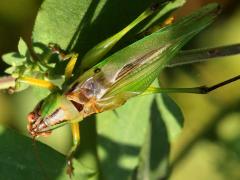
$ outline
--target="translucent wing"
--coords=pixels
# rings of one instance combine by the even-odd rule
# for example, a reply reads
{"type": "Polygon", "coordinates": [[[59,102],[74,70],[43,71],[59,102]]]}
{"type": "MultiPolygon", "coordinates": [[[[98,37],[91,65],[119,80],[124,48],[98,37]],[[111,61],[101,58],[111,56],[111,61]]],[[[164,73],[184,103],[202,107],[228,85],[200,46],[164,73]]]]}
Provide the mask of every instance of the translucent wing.
{"type": "Polygon", "coordinates": [[[189,40],[212,22],[213,22],[219,12],[219,6],[215,3],[206,6],[194,13],[182,19],[177,22],[158,31],[140,40],[121,50],[99,63],[79,77],[77,81],[83,87],[90,78],[93,86],[93,88],[98,88],[97,92],[101,92],[99,98],[105,98],[114,96],[118,94],[124,94],[124,92],[136,92],[141,93],[154,81],[164,67],[179,51],[189,40]]]}
{"type": "Polygon", "coordinates": [[[213,22],[219,12],[219,6],[216,4],[210,4],[189,16],[182,19],[174,24],[164,28],[159,31],[148,36],[117,52],[96,66],[99,70],[99,74],[96,73],[95,80],[99,82],[104,82],[104,87],[108,88],[104,96],[105,97],[111,96],[125,92],[143,92],[156,78],[164,67],[178,52],[189,40],[212,22],[213,22]]]}

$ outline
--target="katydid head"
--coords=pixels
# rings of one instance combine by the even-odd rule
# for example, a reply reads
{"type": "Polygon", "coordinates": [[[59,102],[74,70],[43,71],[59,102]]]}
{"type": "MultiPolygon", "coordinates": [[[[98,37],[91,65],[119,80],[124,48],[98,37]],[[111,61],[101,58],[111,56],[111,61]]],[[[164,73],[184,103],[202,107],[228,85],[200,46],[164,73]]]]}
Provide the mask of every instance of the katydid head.
{"type": "Polygon", "coordinates": [[[46,136],[50,134],[52,129],[53,129],[64,124],[67,120],[72,120],[76,119],[79,115],[79,112],[72,103],[72,102],[68,100],[65,96],[60,95],[58,92],[54,92],[49,95],[44,99],[38,103],[38,104],[30,114],[29,112],[28,119],[28,129],[29,133],[33,136],[46,136]]]}

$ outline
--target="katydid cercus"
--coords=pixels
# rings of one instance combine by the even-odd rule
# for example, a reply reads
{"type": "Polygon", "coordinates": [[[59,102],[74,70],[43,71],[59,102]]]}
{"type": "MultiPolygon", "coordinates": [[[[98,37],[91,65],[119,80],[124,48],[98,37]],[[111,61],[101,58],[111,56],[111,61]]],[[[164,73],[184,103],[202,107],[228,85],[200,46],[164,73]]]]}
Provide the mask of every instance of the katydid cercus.
{"type": "MultiPolygon", "coordinates": [[[[78,122],[91,115],[109,110],[113,110],[127,102],[127,100],[133,97],[144,94],[161,93],[195,93],[204,94],[224,85],[239,79],[239,75],[233,78],[211,87],[181,88],[167,88],[151,87],[152,82],[156,79],[161,71],[164,67],[185,64],[197,61],[197,58],[203,59],[239,53],[239,45],[228,46],[210,49],[202,49],[179,53],[182,47],[194,36],[214,21],[219,13],[220,9],[218,4],[213,3],[205,6],[192,14],[166,26],[104,59],[102,59],[123,36],[140,22],[152,14],[156,9],[156,5],[150,7],[128,26],[118,33],[100,43],[86,53],[82,60],[80,76],[70,83],[69,84],[78,55],[72,53],[68,64],[65,71],[66,80],[61,89],[49,82],[34,79],[29,77],[19,77],[19,81],[51,89],[50,95],[43,99],[28,116],[28,129],[31,135],[35,137],[43,135],[44,136],[49,135],[52,130],[67,123],[72,123],[74,146],[69,152],[68,159],[71,160],[72,156],[79,144],[79,139],[80,141],[78,122]],[[173,61],[174,58],[181,61],[173,61]]],[[[68,161],[70,166],[72,162],[68,161]]],[[[69,173],[72,172],[70,167],[69,173]]]]}

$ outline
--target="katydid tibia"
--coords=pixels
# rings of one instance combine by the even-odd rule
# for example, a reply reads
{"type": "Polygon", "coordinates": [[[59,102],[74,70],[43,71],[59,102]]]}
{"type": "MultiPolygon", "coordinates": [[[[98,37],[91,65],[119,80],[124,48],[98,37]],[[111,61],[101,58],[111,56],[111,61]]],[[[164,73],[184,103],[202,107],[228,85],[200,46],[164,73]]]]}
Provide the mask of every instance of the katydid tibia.
{"type": "MultiPolygon", "coordinates": [[[[213,54],[209,54],[207,49],[184,54],[183,52],[178,56],[180,50],[189,40],[215,20],[220,10],[218,4],[209,4],[190,15],[178,21],[166,26],[108,57],[104,60],[100,61],[123,36],[132,28],[151,14],[155,8],[150,8],[143,13],[134,21],[122,31],[100,43],[89,51],[82,60],[81,75],[70,84],[68,83],[77,59],[77,54],[73,53],[67,66],[65,73],[66,81],[61,89],[49,82],[42,81],[26,77],[20,77],[19,81],[51,89],[51,94],[41,101],[36,107],[28,116],[28,130],[32,136],[50,135],[52,129],[67,123],[72,123],[73,134],[74,138],[74,145],[69,154],[68,158],[70,159],[78,146],[80,138],[79,133],[78,122],[82,120],[87,116],[109,110],[113,110],[127,102],[128,99],[142,94],[155,93],[178,93],[206,93],[226,84],[239,79],[239,76],[209,88],[204,87],[196,88],[187,88],[165,89],[150,87],[152,83],[158,76],[162,69],[166,66],[173,66],[179,62],[170,63],[176,57],[183,60],[186,57],[193,61],[200,55],[200,59],[224,55],[217,53],[213,54]],[[208,57],[203,55],[207,53],[208,57]],[[84,72],[85,68],[89,70],[84,72]]],[[[234,51],[228,55],[239,53],[239,44],[238,47],[238,52],[234,51]]],[[[232,46],[228,46],[220,49],[221,50],[232,48],[232,46]]],[[[70,167],[69,173],[72,172],[70,167]]],[[[182,64],[187,63],[183,61],[182,64]]]]}

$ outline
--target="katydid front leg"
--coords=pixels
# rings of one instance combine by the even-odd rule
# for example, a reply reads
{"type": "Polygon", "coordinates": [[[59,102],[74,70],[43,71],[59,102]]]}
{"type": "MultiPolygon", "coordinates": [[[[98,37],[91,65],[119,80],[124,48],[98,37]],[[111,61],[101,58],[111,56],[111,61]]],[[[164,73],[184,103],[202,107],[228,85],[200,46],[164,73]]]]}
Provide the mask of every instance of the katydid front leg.
{"type": "MultiPolygon", "coordinates": [[[[60,47],[56,44],[51,43],[50,42],[49,47],[52,51],[52,53],[58,53],[61,59],[59,60],[65,60],[69,59],[69,61],[65,69],[65,75],[66,79],[69,79],[71,77],[75,64],[77,60],[78,55],[77,53],[65,54],[63,52],[60,47]]],[[[32,77],[22,76],[18,78],[17,79],[16,81],[23,83],[24,83],[35,86],[43,88],[48,89],[51,91],[58,89],[59,89],[58,87],[51,82],[50,81],[34,78],[32,77]]]]}
{"type": "Polygon", "coordinates": [[[58,54],[58,56],[59,60],[63,61],[71,59],[76,53],[68,53],[62,49],[61,48],[58,44],[54,43],[50,43],[49,42],[48,47],[51,51],[52,54],[58,54]]]}
{"type": "MultiPolygon", "coordinates": [[[[74,154],[76,150],[80,143],[80,138],[79,123],[74,121],[71,125],[73,137],[73,146],[70,151],[67,157],[67,172],[71,178],[72,172],[73,174],[72,159],[74,154]]],[[[49,81],[34,78],[30,77],[21,77],[17,79],[17,81],[35,86],[43,88],[48,89],[51,91],[57,90],[59,88],[49,81]]],[[[62,53],[59,52],[63,52],[59,49],[61,48],[57,49],[55,46],[55,53],[58,52],[58,54],[61,54],[61,56],[66,58],[63,60],[69,59],[69,61],[65,69],[65,77],[67,81],[71,76],[77,60],[78,54],[74,53],[66,55],[62,53]]],[[[36,114],[37,113],[33,112],[28,115],[28,121],[29,121],[28,125],[28,129],[34,137],[41,135],[48,136],[51,132],[51,130],[46,130],[41,132],[35,133],[33,132],[35,127],[36,122],[32,120],[35,119],[36,114]]]]}

